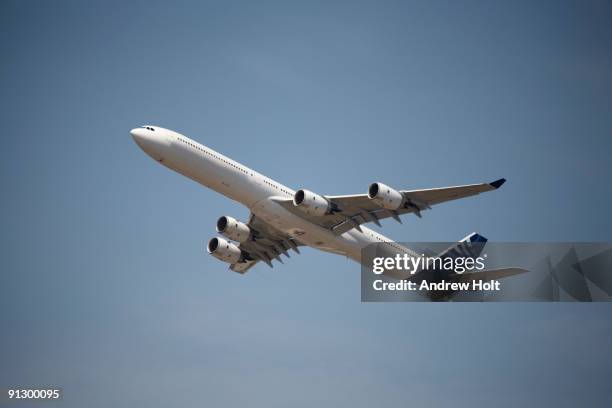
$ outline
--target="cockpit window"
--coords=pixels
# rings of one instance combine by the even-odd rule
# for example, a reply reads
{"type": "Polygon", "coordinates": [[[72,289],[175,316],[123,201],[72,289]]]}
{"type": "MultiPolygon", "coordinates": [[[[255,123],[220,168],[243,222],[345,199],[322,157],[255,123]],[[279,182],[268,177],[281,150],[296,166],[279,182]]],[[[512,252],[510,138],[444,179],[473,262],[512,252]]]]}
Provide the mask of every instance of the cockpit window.
{"type": "Polygon", "coordinates": [[[141,128],[144,128],[151,131],[155,131],[155,129],[151,127],[147,126],[141,126],[141,128]]]}

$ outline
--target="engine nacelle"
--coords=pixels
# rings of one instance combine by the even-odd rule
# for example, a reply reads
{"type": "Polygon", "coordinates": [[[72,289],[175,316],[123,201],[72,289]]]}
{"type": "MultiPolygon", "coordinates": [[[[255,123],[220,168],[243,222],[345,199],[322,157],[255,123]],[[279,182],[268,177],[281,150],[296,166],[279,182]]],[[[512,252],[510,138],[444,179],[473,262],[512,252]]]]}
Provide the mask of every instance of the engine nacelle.
{"type": "Polygon", "coordinates": [[[401,208],[405,203],[405,199],[403,195],[398,191],[393,189],[385,184],[379,183],[372,183],[368,189],[368,197],[374,201],[378,205],[386,209],[391,210],[397,210],[401,208]]]}
{"type": "Polygon", "coordinates": [[[322,196],[305,189],[300,189],[295,194],[293,200],[294,205],[306,213],[311,215],[320,216],[327,214],[331,212],[332,206],[330,202],[322,196]]]}
{"type": "Polygon", "coordinates": [[[231,264],[239,262],[243,259],[242,252],[238,246],[222,238],[218,237],[214,237],[208,242],[207,249],[208,253],[220,260],[231,264]]]}
{"type": "Polygon", "coordinates": [[[244,223],[235,219],[235,218],[228,216],[223,216],[218,219],[216,226],[216,230],[231,240],[236,241],[242,243],[248,240],[251,234],[250,228],[244,223]]]}

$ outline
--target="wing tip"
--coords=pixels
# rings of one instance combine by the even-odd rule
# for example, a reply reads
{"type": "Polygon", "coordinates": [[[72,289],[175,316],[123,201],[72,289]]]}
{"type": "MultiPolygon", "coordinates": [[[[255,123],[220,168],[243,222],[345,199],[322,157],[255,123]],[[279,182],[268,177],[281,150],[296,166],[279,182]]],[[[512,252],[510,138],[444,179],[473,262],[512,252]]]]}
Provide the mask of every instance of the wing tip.
{"type": "Polygon", "coordinates": [[[491,186],[496,189],[500,188],[506,181],[506,179],[505,178],[501,178],[499,179],[494,181],[488,184],[491,186]]]}

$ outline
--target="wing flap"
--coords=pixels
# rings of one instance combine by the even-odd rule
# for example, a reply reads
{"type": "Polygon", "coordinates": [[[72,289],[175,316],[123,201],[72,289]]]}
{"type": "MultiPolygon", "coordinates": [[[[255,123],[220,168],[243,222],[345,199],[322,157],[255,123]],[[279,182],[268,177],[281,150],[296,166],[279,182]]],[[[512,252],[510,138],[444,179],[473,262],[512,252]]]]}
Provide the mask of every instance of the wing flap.
{"type": "Polygon", "coordinates": [[[236,263],[230,265],[230,269],[235,272],[242,274],[244,274],[259,261],[255,260],[251,261],[236,263]]]}
{"type": "Polygon", "coordinates": [[[231,270],[238,273],[244,274],[259,261],[265,262],[268,266],[273,267],[272,261],[275,260],[283,264],[281,255],[285,255],[287,258],[291,258],[288,252],[290,249],[299,254],[298,246],[303,245],[292,237],[272,227],[268,224],[251,213],[248,224],[253,232],[253,239],[238,244],[239,248],[247,254],[249,259],[243,262],[234,263],[229,266],[231,270]]]}

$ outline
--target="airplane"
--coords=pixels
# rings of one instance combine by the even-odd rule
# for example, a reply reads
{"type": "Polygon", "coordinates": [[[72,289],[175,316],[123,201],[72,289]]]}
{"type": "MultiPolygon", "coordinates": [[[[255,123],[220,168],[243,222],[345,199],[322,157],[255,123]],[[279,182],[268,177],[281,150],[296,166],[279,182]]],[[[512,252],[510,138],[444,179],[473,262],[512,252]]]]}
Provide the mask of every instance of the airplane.
{"type": "MultiPolygon", "coordinates": [[[[392,249],[418,256],[415,252],[368,228],[363,224],[371,222],[379,226],[382,219],[391,218],[401,223],[400,215],[413,214],[420,218],[423,211],[431,209],[434,205],[499,189],[506,180],[502,178],[492,182],[448,187],[416,190],[397,190],[380,182],[370,184],[365,194],[345,195],[322,195],[306,189],[293,190],[233,160],[194,140],[174,131],[156,126],[146,125],[130,130],[131,135],[138,146],[155,161],[184,176],[229,198],[242,204],[251,211],[247,223],[226,215],[217,220],[216,231],[225,237],[215,237],[209,240],[206,250],[214,257],[229,264],[231,271],[244,274],[260,260],[272,268],[274,260],[283,263],[281,255],[288,257],[290,250],[300,254],[300,246],[307,246],[331,253],[345,256],[361,264],[363,249],[372,244],[387,243],[392,249]]],[[[460,242],[469,244],[473,241],[481,241],[484,237],[472,234],[460,242]]],[[[394,275],[390,271],[389,276],[400,279],[408,278],[402,274],[394,275]]],[[[504,270],[499,273],[504,277],[514,273],[504,270]]],[[[492,279],[497,275],[489,273],[486,277],[492,279]]]]}

